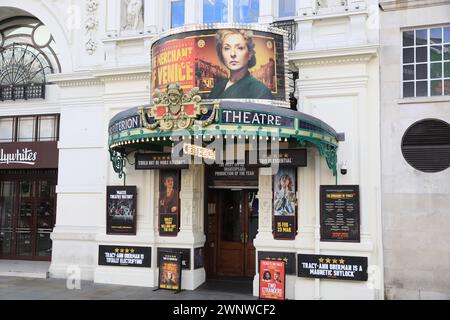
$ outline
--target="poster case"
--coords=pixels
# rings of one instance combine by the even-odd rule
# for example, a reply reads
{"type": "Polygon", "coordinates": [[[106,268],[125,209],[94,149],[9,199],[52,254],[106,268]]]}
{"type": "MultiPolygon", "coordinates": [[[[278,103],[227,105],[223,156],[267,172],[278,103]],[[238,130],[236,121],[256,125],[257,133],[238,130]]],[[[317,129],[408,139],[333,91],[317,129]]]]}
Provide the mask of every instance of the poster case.
{"type": "Polygon", "coordinates": [[[106,206],[107,210],[106,216],[107,224],[107,234],[114,235],[136,235],[136,219],[137,215],[136,211],[137,195],[137,186],[107,186],[106,196],[107,200],[106,206]]]}

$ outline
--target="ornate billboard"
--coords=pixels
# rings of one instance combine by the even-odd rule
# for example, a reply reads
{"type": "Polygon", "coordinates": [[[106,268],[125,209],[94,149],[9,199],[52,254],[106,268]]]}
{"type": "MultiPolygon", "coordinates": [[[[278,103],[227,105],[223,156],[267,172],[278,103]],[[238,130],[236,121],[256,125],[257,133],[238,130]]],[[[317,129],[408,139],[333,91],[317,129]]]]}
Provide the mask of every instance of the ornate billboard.
{"type": "Polygon", "coordinates": [[[189,29],[167,33],[153,43],[151,48],[152,58],[152,89],[165,90],[169,84],[179,83],[182,89],[186,92],[195,87],[199,88],[199,93],[202,99],[256,99],[286,101],[286,72],[285,44],[282,32],[275,28],[249,27],[241,27],[237,28],[224,25],[215,25],[211,28],[205,29],[201,27],[195,30],[189,29]]]}

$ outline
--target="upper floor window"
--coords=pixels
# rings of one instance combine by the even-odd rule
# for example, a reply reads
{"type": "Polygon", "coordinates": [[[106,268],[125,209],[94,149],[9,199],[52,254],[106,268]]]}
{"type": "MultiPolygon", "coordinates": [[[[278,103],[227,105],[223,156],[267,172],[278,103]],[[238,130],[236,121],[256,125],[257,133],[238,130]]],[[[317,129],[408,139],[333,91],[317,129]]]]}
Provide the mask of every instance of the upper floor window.
{"type": "Polygon", "coordinates": [[[38,19],[31,17],[13,17],[0,22],[0,101],[21,99],[40,98],[45,98],[45,91],[46,77],[48,74],[61,72],[61,67],[57,57],[58,53],[56,49],[55,42],[47,27],[41,23],[38,19]]]}
{"type": "Polygon", "coordinates": [[[228,0],[203,0],[203,23],[224,23],[228,22],[228,0]]]}
{"type": "Polygon", "coordinates": [[[278,13],[279,17],[292,17],[296,15],[296,0],[279,0],[278,7],[278,13]]]}
{"type": "Polygon", "coordinates": [[[403,84],[403,98],[411,97],[434,96],[450,95],[450,26],[445,26],[404,31],[402,35],[402,45],[403,49],[402,56],[403,84]]]}
{"type": "Polygon", "coordinates": [[[203,23],[224,23],[228,22],[245,23],[254,23],[258,21],[259,15],[259,0],[203,0],[203,23]]]}
{"type": "Polygon", "coordinates": [[[28,116],[6,117],[0,117],[0,143],[11,142],[23,142],[46,141],[57,141],[59,133],[59,115],[41,115],[37,116],[28,116]]]}
{"type": "Polygon", "coordinates": [[[182,26],[185,24],[185,0],[172,0],[171,3],[171,28],[174,28],[182,26]]]}

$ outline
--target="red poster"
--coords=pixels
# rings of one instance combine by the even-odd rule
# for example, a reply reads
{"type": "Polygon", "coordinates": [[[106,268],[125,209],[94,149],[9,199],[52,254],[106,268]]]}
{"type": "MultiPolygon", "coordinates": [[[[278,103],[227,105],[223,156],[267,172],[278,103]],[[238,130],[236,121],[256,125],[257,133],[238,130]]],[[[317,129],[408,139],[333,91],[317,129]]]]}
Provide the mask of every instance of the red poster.
{"type": "Polygon", "coordinates": [[[259,282],[259,299],[285,300],[285,261],[280,261],[260,260],[260,264],[259,273],[260,277],[259,282]]]}

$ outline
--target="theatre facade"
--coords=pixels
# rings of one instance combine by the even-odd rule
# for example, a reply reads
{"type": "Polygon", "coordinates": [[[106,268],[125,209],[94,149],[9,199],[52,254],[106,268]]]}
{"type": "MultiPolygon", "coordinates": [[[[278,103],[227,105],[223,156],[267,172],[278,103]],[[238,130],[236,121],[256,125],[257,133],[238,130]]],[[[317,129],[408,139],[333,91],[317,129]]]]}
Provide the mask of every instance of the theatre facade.
{"type": "MultiPolygon", "coordinates": [[[[308,6],[295,22],[297,37],[276,27],[268,7],[260,7],[260,24],[192,24],[163,32],[157,4],[146,0],[143,29],[122,29],[121,10],[115,1],[88,1],[81,11],[83,18],[96,20],[97,24],[83,26],[87,32],[74,32],[61,27],[64,15],[57,19],[45,3],[34,3],[27,8],[6,0],[0,0],[0,6],[17,7],[19,14],[31,10],[49,28],[59,49],[61,69],[47,76],[48,95],[43,104],[27,101],[11,102],[7,106],[23,104],[19,112],[11,113],[7,107],[1,109],[4,116],[28,115],[32,102],[35,108],[31,114],[56,115],[57,165],[46,165],[53,173],[56,212],[50,237],[50,277],[145,287],[175,288],[169,263],[180,260],[180,289],[195,290],[210,279],[244,279],[253,283],[253,296],[259,296],[265,283],[262,275],[276,264],[282,266],[284,298],[292,299],[383,299],[383,266],[381,237],[378,74],[377,36],[367,29],[368,7],[351,6],[332,15],[324,11],[314,15],[308,6]],[[248,71],[237,75],[235,67],[245,59],[248,71]],[[231,39],[245,43],[234,47],[231,39]],[[243,49],[248,51],[240,54],[229,52],[243,49]],[[294,92],[297,103],[291,103],[294,92]]],[[[16,259],[17,255],[0,258],[16,259]]],[[[3,154],[19,154],[5,150],[3,154]]]]}

